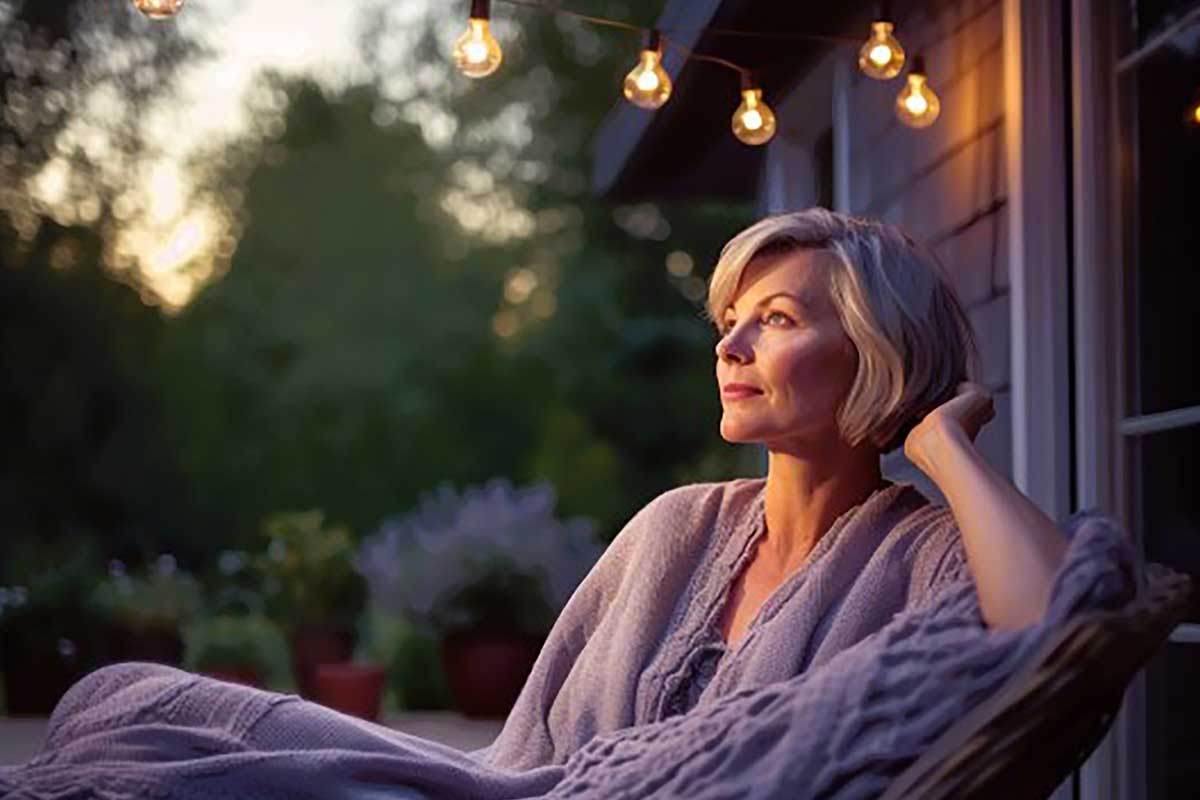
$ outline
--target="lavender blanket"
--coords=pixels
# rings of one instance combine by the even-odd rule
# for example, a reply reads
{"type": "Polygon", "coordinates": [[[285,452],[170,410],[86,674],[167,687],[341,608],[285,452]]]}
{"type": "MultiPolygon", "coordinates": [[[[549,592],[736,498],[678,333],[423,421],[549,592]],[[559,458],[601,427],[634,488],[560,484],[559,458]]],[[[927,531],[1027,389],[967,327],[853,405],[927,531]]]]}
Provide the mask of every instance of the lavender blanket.
{"type": "Polygon", "coordinates": [[[1023,631],[993,632],[986,629],[950,510],[930,504],[910,484],[890,484],[838,519],[809,558],[763,605],[745,637],[728,653],[713,624],[726,591],[763,531],[763,479],[682,487],[656,499],[631,520],[568,601],[501,733],[490,747],[467,753],[342,715],[295,697],[226,684],[163,666],[125,663],[95,671],[71,688],[54,712],[42,751],[25,765],[0,768],[0,796],[23,800],[85,797],[438,799],[568,797],[811,798],[875,797],[951,723],[995,690],[1072,614],[1114,606],[1130,601],[1143,575],[1121,530],[1104,514],[1078,513],[1061,525],[1072,544],[1055,580],[1050,611],[1041,623],[1023,631]]]}

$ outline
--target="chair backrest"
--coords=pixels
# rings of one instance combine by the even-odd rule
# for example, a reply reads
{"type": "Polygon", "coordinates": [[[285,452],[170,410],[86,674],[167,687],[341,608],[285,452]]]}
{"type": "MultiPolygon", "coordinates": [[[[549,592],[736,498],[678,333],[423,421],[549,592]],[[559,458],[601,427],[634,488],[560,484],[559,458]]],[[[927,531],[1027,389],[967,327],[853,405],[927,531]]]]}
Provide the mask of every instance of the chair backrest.
{"type": "Polygon", "coordinates": [[[941,735],[933,745],[891,783],[882,800],[921,799],[1047,798],[1093,751],[1106,734],[1121,705],[1125,689],[1142,666],[1158,651],[1187,610],[1192,589],[1189,577],[1152,562],[1146,565],[1148,584],[1138,598],[1118,610],[1083,613],[1071,618],[997,693],[978,705],[941,735]]]}

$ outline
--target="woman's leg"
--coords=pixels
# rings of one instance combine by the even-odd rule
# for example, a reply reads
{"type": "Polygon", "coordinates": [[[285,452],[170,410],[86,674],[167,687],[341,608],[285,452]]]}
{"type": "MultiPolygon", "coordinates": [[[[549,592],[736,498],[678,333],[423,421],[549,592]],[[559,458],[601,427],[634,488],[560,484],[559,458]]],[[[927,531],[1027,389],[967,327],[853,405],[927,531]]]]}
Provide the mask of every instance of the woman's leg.
{"type": "Polygon", "coordinates": [[[93,750],[119,738],[121,732],[149,726],[179,729],[204,729],[229,744],[230,749],[244,749],[242,741],[247,730],[275,704],[299,698],[210,679],[169,666],[142,662],[126,662],[103,667],[83,677],[63,695],[51,716],[42,753],[74,746],[93,750]]]}
{"type": "Polygon", "coordinates": [[[188,675],[180,670],[157,664],[142,662],[127,662],[105,666],[87,674],[71,686],[59,700],[49,719],[43,751],[61,745],[75,733],[96,727],[100,722],[95,711],[102,703],[118,696],[131,685],[150,679],[173,679],[188,675]]]}

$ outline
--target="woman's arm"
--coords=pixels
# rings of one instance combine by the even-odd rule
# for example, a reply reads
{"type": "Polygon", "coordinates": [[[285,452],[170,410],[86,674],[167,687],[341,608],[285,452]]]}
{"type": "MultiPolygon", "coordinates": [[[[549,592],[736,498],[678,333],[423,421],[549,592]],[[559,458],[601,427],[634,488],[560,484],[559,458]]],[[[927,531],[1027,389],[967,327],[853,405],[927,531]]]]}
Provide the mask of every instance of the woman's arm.
{"type": "Polygon", "coordinates": [[[932,480],[946,498],[960,530],[969,565],[974,576],[983,620],[992,629],[1020,629],[1040,621],[1048,606],[1052,581],[1068,547],[1068,539],[1042,511],[1000,474],[975,450],[974,439],[981,427],[995,415],[991,397],[976,383],[961,384],[955,397],[926,416],[905,440],[905,455],[932,480]]]}

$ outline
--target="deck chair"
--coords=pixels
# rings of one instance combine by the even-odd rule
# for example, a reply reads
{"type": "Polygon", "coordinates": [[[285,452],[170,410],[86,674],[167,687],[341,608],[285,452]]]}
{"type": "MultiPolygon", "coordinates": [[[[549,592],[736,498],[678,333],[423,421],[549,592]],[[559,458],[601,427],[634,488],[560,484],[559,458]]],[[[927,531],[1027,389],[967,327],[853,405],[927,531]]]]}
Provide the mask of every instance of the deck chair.
{"type": "Polygon", "coordinates": [[[905,798],[973,800],[1047,797],[1085,761],[1110,729],[1130,681],[1160,648],[1187,611],[1193,594],[1189,577],[1156,564],[1147,564],[1147,585],[1139,597],[1118,610],[1084,613],[1072,618],[997,692],[940,735],[931,747],[890,784],[882,800],[905,798]]]}

